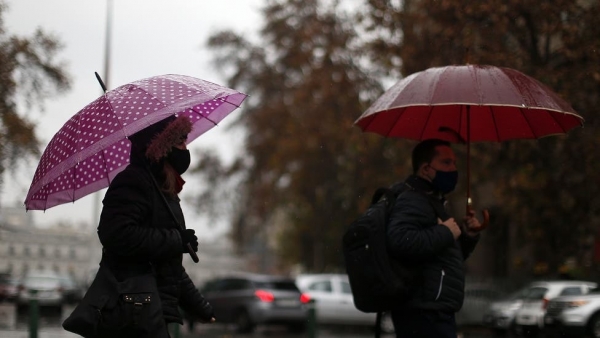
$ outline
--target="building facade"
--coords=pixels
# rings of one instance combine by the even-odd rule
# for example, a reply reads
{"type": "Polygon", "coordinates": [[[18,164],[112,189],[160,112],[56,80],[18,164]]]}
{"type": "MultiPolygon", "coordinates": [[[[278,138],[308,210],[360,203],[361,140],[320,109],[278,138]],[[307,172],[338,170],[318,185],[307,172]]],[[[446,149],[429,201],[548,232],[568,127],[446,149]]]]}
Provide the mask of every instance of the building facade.
{"type": "Polygon", "coordinates": [[[23,208],[4,208],[0,209],[0,273],[8,273],[17,278],[29,271],[53,271],[59,274],[70,275],[76,282],[85,282],[89,277],[91,266],[91,260],[94,250],[98,250],[97,240],[89,231],[82,231],[66,225],[58,225],[47,228],[39,228],[35,227],[31,213],[24,212],[23,208]]]}

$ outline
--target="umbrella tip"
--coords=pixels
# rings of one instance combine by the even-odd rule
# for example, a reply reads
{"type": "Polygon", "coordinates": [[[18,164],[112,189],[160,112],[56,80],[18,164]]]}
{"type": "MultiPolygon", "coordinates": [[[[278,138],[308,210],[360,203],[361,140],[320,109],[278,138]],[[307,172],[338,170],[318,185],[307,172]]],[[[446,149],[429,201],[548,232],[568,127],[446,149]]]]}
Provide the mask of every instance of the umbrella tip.
{"type": "Polygon", "coordinates": [[[103,81],[100,76],[97,72],[94,72],[95,75],[102,88],[104,92],[105,94],[107,90],[107,89],[103,81]]]}

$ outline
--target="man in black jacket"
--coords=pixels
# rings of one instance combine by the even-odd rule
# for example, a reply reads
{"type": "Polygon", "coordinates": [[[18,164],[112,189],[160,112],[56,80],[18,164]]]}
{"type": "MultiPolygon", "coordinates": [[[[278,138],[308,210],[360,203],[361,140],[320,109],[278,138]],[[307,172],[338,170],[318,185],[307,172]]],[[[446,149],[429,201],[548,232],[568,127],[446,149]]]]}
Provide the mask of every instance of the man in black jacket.
{"type": "Polygon", "coordinates": [[[412,266],[416,274],[417,283],[410,299],[393,309],[392,315],[397,337],[424,337],[439,338],[448,337],[457,338],[455,314],[462,306],[464,295],[464,269],[463,262],[473,250],[479,238],[481,225],[472,211],[459,223],[447,214],[444,208],[445,200],[444,196],[455,188],[457,181],[456,158],[449,143],[441,140],[431,139],[419,143],[413,150],[412,158],[413,172],[403,183],[406,190],[398,198],[391,215],[388,230],[388,244],[393,257],[412,266]]]}

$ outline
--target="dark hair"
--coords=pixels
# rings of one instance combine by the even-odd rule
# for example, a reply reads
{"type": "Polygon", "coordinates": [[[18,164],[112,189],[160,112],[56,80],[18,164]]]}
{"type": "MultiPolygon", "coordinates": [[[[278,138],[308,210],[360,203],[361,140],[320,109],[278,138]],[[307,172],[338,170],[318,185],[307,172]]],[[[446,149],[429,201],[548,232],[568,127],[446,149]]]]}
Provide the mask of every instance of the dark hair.
{"type": "Polygon", "coordinates": [[[428,139],[421,142],[415,146],[412,152],[412,158],[413,174],[416,174],[423,163],[430,163],[436,155],[436,147],[441,146],[450,146],[450,143],[446,141],[438,139],[428,139]]]}

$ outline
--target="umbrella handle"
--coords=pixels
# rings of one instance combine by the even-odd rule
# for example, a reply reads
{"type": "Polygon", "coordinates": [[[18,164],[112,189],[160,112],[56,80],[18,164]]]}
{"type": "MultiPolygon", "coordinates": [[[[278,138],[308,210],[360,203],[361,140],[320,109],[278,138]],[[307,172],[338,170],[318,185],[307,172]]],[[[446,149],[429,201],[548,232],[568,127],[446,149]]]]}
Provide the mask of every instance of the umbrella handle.
{"type": "MultiPolygon", "coordinates": [[[[486,229],[489,225],[489,211],[485,208],[482,212],[483,221],[480,225],[480,227],[476,230],[479,231],[486,229]]],[[[472,213],[472,203],[470,198],[468,198],[468,201],[466,207],[466,213],[468,214],[472,213]]]]}
{"type": "Polygon", "coordinates": [[[483,230],[489,226],[489,211],[486,209],[485,208],[482,212],[483,222],[481,223],[480,230],[483,230]]]}

